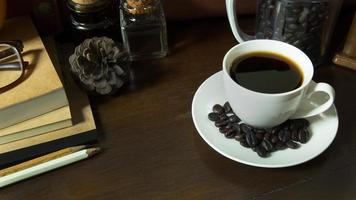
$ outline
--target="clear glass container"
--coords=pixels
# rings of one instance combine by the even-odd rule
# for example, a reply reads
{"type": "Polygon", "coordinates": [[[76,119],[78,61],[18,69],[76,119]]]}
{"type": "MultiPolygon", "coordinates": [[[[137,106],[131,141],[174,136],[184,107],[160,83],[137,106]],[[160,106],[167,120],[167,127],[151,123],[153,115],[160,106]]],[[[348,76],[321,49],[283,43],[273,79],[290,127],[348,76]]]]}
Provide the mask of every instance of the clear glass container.
{"type": "Polygon", "coordinates": [[[239,42],[254,39],[271,39],[283,41],[299,48],[308,55],[315,65],[319,65],[322,61],[326,53],[341,6],[342,6],[343,0],[258,0],[256,20],[256,34],[252,36],[246,34],[238,27],[235,9],[235,0],[226,0],[229,19],[231,27],[235,36],[239,42]]]}
{"type": "Polygon", "coordinates": [[[130,56],[130,60],[138,60],[156,58],[160,58],[166,56],[168,49],[167,41],[166,24],[163,8],[160,0],[144,0],[140,1],[132,0],[121,0],[120,11],[120,21],[123,43],[130,56]]]}

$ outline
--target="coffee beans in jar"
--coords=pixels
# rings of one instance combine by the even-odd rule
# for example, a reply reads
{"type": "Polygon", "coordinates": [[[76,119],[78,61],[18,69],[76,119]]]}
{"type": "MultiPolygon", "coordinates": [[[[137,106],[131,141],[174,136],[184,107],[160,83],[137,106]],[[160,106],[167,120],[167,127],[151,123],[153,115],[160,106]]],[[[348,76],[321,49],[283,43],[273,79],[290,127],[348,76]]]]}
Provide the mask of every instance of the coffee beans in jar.
{"type": "Polygon", "coordinates": [[[259,39],[265,38],[279,40],[293,45],[299,48],[310,57],[314,64],[320,63],[324,52],[323,51],[325,45],[322,40],[325,35],[325,27],[327,23],[328,13],[328,0],[319,0],[311,1],[307,0],[303,1],[283,0],[260,0],[257,15],[257,23],[256,38],[259,39]]]}

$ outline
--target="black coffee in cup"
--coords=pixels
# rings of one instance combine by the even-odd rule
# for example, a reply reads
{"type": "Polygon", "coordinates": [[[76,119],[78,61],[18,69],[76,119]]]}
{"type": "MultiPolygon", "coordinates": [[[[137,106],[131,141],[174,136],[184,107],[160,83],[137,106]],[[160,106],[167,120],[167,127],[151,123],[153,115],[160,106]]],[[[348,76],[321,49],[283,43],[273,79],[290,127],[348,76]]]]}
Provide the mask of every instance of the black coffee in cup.
{"type": "Polygon", "coordinates": [[[230,75],[235,82],[244,87],[250,90],[262,93],[268,93],[272,94],[288,92],[293,90],[299,87],[303,82],[303,73],[299,68],[297,64],[290,59],[282,55],[277,54],[272,52],[253,52],[239,58],[233,61],[230,70],[230,75]]]}

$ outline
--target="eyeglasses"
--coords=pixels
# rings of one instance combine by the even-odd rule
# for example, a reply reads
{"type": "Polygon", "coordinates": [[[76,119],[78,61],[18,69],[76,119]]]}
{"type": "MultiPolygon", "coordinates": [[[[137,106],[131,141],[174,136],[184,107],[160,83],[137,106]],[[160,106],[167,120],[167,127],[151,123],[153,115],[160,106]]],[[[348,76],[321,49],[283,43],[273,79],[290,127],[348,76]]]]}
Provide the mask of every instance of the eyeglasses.
{"type": "Polygon", "coordinates": [[[21,41],[17,40],[13,41],[0,41],[0,88],[1,90],[15,83],[20,79],[24,72],[24,65],[26,64],[23,60],[21,53],[23,49],[23,45],[21,41]]]}

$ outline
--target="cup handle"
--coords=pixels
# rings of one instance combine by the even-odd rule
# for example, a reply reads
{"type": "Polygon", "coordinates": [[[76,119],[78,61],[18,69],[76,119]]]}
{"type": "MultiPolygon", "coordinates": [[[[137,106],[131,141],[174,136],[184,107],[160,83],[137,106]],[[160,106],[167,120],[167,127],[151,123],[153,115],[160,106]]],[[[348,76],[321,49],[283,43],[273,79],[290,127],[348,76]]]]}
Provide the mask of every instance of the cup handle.
{"type": "Polygon", "coordinates": [[[310,84],[307,92],[298,109],[295,114],[291,117],[291,119],[302,118],[314,116],[322,113],[328,109],[332,106],[335,98],[335,91],[332,86],[326,83],[318,83],[314,84],[310,84]],[[313,94],[318,93],[316,92],[321,92],[326,93],[329,97],[329,99],[325,102],[320,105],[315,105],[315,104],[313,100],[313,94]],[[313,106],[309,106],[307,109],[302,105],[307,105],[308,104],[313,106]]]}
{"type": "Polygon", "coordinates": [[[236,14],[236,0],[226,0],[226,7],[228,19],[233,33],[238,42],[241,43],[247,40],[251,40],[255,38],[255,36],[252,36],[245,33],[241,30],[238,24],[238,22],[236,14]]]}

